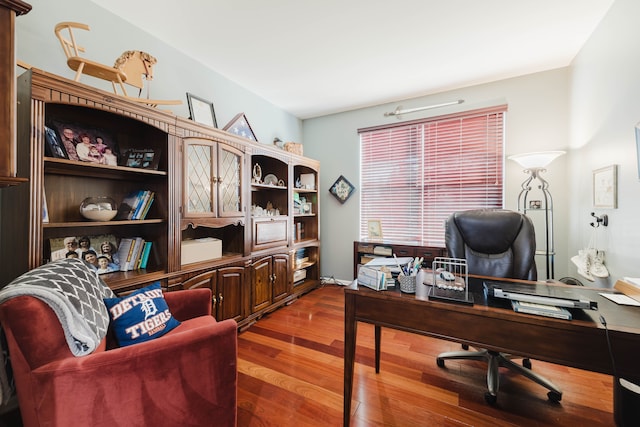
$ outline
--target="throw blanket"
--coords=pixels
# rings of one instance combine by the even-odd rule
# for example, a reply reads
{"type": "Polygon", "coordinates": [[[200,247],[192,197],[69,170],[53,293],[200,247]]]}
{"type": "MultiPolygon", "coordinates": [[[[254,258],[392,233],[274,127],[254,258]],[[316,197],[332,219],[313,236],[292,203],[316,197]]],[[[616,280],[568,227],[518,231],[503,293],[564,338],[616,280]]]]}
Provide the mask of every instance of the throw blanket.
{"type": "Polygon", "coordinates": [[[55,261],[34,269],[17,278],[0,291],[0,304],[6,300],[18,296],[28,295],[40,299],[50,306],[59,319],[72,354],[76,356],[84,356],[94,351],[106,335],[109,323],[109,315],[102,298],[112,298],[116,296],[88,265],[83,260],[70,258],[55,261]]]}

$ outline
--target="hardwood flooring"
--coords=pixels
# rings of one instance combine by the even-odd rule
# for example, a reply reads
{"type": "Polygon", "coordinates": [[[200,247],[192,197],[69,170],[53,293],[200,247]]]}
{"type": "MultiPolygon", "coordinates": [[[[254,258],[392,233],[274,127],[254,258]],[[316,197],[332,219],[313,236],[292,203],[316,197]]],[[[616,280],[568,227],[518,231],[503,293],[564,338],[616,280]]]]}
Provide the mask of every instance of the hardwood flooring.
{"type": "MultiPolygon", "coordinates": [[[[550,379],[563,390],[563,400],[558,404],[548,402],[545,389],[521,376],[502,370],[498,403],[494,407],[486,404],[483,397],[486,385],[486,363],[470,361],[447,361],[445,369],[437,368],[435,358],[440,352],[460,349],[459,344],[384,328],[382,334],[381,373],[375,374],[374,367],[373,326],[359,322],[351,422],[352,426],[434,426],[438,427],[479,426],[613,426],[612,380],[610,376],[533,360],[533,369],[550,379]]],[[[268,315],[239,335],[238,380],[238,426],[247,426],[342,426],[343,390],[343,327],[344,305],[343,289],[336,285],[325,285],[287,306],[268,315]]]]}

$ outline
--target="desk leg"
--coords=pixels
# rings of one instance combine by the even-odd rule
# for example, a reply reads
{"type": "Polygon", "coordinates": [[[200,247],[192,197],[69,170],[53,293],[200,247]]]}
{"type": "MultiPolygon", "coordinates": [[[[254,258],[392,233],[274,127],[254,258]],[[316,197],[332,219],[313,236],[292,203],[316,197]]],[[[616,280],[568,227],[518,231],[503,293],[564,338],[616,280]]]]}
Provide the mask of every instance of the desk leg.
{"type": "Polygon", "coordinates": [[[357,323],[355,317],[355,297],[351,294],[347,293],[345,296],[345,321],[344,328],[345,332],[344,347],[344,394],[343,423],[344,427],[348,427],[350,423],[352,393],[354,369],[356,343],[357,323]]]}
{"type": "Polygon", "coordinates": [[[381,333],[381,326],[380,326],[376,324],[374,327],[375,345],[375,370],[376,374],[378,374],[380,370],[380,355],[381,333]]]}

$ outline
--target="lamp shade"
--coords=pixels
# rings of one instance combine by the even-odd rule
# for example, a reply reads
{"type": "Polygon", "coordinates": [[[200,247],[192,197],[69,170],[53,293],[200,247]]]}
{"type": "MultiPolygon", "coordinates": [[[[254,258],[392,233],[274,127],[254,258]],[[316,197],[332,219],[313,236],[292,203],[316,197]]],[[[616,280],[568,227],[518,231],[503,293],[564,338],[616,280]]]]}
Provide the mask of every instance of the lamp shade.
{"type": "Polygon", "coordinates": [[[549,164],[556,158],[566,153],[565,151],[543,151],[539,152],[534,152],[512,155],[507,158],[516,162],[526,169],[539,168],[544,168],[549,164]]]}

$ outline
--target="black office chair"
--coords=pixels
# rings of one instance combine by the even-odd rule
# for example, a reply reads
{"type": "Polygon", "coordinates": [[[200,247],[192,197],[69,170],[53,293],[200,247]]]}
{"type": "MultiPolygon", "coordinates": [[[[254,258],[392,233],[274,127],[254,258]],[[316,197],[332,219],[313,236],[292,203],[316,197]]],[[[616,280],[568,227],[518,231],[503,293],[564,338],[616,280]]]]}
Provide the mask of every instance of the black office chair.
{"type": "MultiPolygon", "coordinates": [[[[466,259],[469,274],[506,278],[533,280],[538,279],[534,256],[536,247],[534,227],[530,219],[524,215],[513,211],[493,209],[460,211],[451,215],[446,222],[445,240],[449,257],[466,259]]],[[[487,380],[488,390],[485,394],[485,400],[490,404],[496,403],[499,384],[499,367],[503,366],[521,374],[550,390],[547,395],[552,402],[559,402],[563,394],[553,383],[531,371],[530,359],[524,359],[521,366],[512,361],[510,355],[484,349],[476,351],[458,351],[442,353],[437,358],[437,365],[443,368],[445,359],[462,359],[487,360],[488,364],[487,380]]]]}

